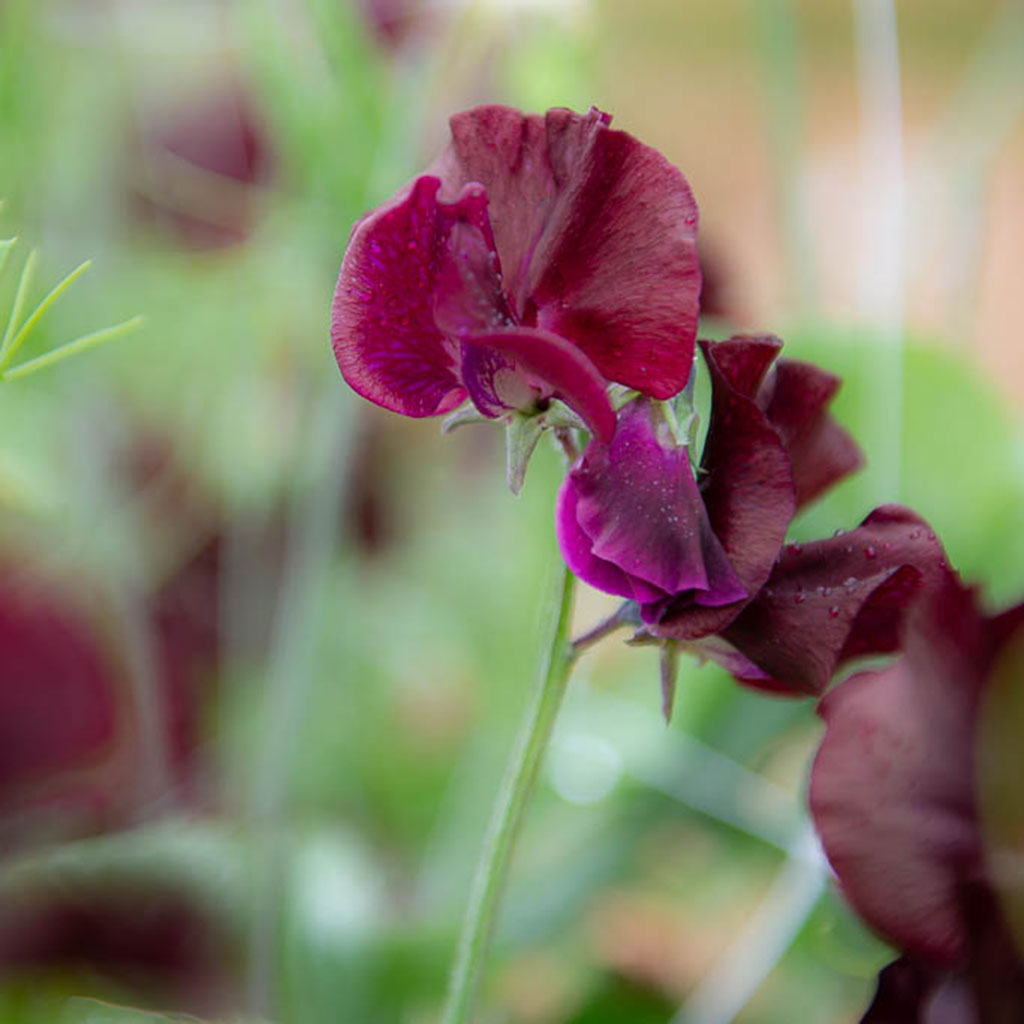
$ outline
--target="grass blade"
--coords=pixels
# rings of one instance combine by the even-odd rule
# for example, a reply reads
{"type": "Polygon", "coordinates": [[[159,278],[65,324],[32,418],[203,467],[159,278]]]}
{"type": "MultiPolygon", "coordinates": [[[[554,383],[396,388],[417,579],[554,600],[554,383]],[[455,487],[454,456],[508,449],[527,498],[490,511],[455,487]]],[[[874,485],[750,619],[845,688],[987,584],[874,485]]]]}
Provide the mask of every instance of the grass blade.
{"type": "Polygon", "coordinates": [[[144,324],[144,317],[137,316],[125,322],[87,334],[40,356],[0,373],[0,379],[7,381],[24,377],[49,367],[69,357],[131,332],[144,324]]]}
{"type": "Polygon", "coordinates": [[[0,374],[7,367],[22,344],[27,338],[31,331],[48,309],[65,290],[92,265],[92,260],[86,260],[72,271],[49,292],[37,306],[14,336],[9,345],[0,351],[0,374]]]}
{"type": "Polygon", "coordinates": [[[15,329],[15,325],[20,318],[21,312],[34,270],[37,257],[37,250],[32,249],[24,264],[13,303],[0,347],[0,364],[1,366],[15,329]]]}

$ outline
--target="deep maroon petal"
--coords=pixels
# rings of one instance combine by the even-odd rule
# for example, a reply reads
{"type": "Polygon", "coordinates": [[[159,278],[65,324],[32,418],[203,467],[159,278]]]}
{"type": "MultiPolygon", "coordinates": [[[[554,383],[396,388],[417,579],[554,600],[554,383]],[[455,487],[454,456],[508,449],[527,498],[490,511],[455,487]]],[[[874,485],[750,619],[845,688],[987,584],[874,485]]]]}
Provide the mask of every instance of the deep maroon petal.
{"type": "Polygon", "coordinates": [[[722,635],[779,683],[806,694],[822,693],[839,663],[856,655],[891,651],[896,647],[903,613],[923,586],[940,581],[948,571],[942,548],[926,523],[908,509],[889,505],[873,511],[856,530],[826,540],[787,547],[764,587],[722,635]]]}
{"type": "MultiPolygon", "coordinates": [[[[461,336],[464,351],[463,368],[466,384],[476,401],[478,395],[493,403],[493,409],[526,409],[538,400],[554,396],[563,401],[583,419],[594,437],[606,441],[611,439],[616,429],[615,413],[607,394],[607,383],[583,352],[559,336],[536,328],[510,327],[468,332],[461,336]],[[488,355],[482,356],[466,350],[483,349],[488,355]]],[[[487,415],[501,415],[481,406],[487,415]]]]}
{"type": "Polygon", "coordinates": [[[548,220],[558,189],[548,152],[548,139],[544,116],[528,115],[509,107],[487,104],[450,117],[451,144],[433,168],[444,183],[443,198],[454,199],[468,183],[480,183],[486,188],[490,203],[490,220],[505,275],[508,294],[515,297],[520,293],[524,270],[548,220]]]}
{"type": "Polygon", "coordinates": [[[469,187],[452,203],[438,201],[439,180],[425,175],[389,204],[371,214],[355,226],[341,268],[332,310],[331,336],[335,355],[345,380],[360,394],[383,407],[416,418],[448,412],[467,397],[457,377],[458,347],[447,341],[434,322],[435,295],[441,274],[451,259],[450,237],[457,224],[467,223],[489,238],[486,194],[479,186],[469,187]]]}
{"type": "Polygon", "coordinates": [[[839,378],[811,364],[781,358],[762,388],[758,400],[786,446],[791,461],[798,508],[811,500],[863,464],[862,454],[850,435],[828,414],[828,407],[840,384],[839,378]]]}
{"type": "Polygon", "coordinates": [[[932,964],[910,957],[903,957],[887,965],[880,973],[875,996],[860,1024],[977,1024],[970,1015],[948,1018],[937,1021],[929,1014],[929,1005],[943,986],[948,983],[946,972],[932,964]]]}
{"type": "Polygon", "coordinates": [[[819,709],[828,726],[811,774],[810,807],[825,850],[850,901],[865,920],[900,949],[948,965],[962,960],[966,950],[966,927],[961,899],[964,880],[977,877],[982,865],[974,796],[974,738],[984,632],[970,595],[949,575],[944,583],[928,591],[914,610],[907,630],[903,657],[888,669],[855,675],[825,697],[819,709]]]}
{"type": "Polygon", "coordinates": [[[651,584],[655,591],[635,591],[638,601],[655,601],[676,593],[703,594],[709,603],[727,603],[747,595],[711,530],[690,466],[688,450],[675,444],[667,434],[667,425],[656,420],[657,413],[646,399],[632,401],[620,411],[618,428],[610,444],[592,443],[571,473],[577,495],[576,517],[583,533],[590,539],[592,556],[618,566],[635,584],[651,584]]]}
{"type": "Polygon", "coordinates": [[[543,118],[489,105],[454,116],[451,121],[453,144],[436,167],[450,196],[468,182],[481,182],[490,196],[490,216],[509,294],[520,319],[566,337],[582,348],[605,377],[659,398],[668,398],[684,386],[690,374],[698,311],[700,273],[696,250],[697,208],[684,177],[661,156],[626,133],[608,129],[608,117],[593,109],[587,116],[554,109],[543,118]]]}
{"type": "MultiPolygon", "coordinates": [[[[713,392],[709,429],[701,464],[702,478],[701,491],[712,529],[747,593],[753,595],[764,584],[777,558],[796,507],[790,465],[782,440],[752,398],[781,344],[774,338],[742,338],[718,343],[701,342],[711,377],[713,392]]],[[[743,600],[722,607],[702,608],[683,601],[668,608],[653,630],[659,635],[688,641],[719,631],[738,615],[743,606],[743,600]]]]}

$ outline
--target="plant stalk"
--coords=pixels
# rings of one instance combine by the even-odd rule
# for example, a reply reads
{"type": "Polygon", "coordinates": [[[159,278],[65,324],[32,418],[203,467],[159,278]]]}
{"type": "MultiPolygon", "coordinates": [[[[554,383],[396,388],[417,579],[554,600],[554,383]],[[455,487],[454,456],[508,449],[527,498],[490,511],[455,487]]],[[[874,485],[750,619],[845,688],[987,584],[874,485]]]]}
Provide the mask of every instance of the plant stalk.
{"type": "Polygon", "coordinates": [[[563,564],[558,582],[556,615],[539,676],[512,752],[492,815],[476,870],[449,984],[442,1024],[468,1024],[489,952],[510,862],[539,773],[576,655],[569,638],[575,579],[563,564]]]}

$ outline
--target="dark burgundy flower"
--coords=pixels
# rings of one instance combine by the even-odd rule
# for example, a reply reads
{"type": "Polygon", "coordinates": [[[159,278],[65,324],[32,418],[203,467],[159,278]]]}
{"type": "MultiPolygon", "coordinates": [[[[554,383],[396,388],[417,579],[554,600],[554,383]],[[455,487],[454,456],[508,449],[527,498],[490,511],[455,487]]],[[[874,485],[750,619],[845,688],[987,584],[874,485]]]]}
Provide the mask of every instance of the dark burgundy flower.
{"type": "MultiPolygon", "coordinates": [[[[993,662],[1014,632],[1024,641],[1024,606],[994,621],[979,614],[974,597],[949,574],[941,584],[927,589],[906,623],[900,658],[888,668],[856,674],[827,695],[820,707],[827,729],[812,770],[810,806],[825,849],[847,898],[867,923],[905,955],[883,973],[874,1005],[865,1019],[878,1024],[896,1020],[957,1024],[1019,1021],[1024,1013],[1024,971],[1001,911],[991,871],[998,852],[987,847],[980,820],[978,787],[979,719],[993,662]]],[[[1001,752],[1015,763],[1001,766],[1019,779],[1023,765],[1018,748],[1001,752]]],[[[1016,801],[1016,833],[1024,823],[1024,808],[1016,801]]]]}
{"type": "Polygon", "coordinates": [[[849,536],[783,550],[784,539],[795,511],[861,464],[858,448],[827,412],[839,380],[810,364],[777,358],[782,343],[772,337],[736,337],[724,342],[701,342],[713,389],[708,437],[695,475],[687,448],[674,437],[662,411],[646,399],[633,400],[620,410],[618,431],[612,441],[593,440],[562,486],[556,523],[562,552],[573,571],[598,588],[636,601],[648,636],[699,646],[742,679],[766,687],[820,693],[840,659],[895,646],[899,614],[915,592],[929,563],[937,568],[944,555],[925,524],[906,509],[879,509],[849,536]]]}
{"type": "Polygon", "coordinates": [[[488,105],[452,117],[452,142],[433,168],[355,226],[341,268],[332,311],[332,343],[343,376],[359,394],[388,409],[417,418],[449,412],[468,398],[483,415],[494,418],[512,411],[537,412],[552,398],[561,399],[585,421],[593,435],[609,441],[616,425],[605,383],[615,381],[662,400],[677,393],[690,376],[701,277],[696,252],[697,208],[684,177],[661,156],[626,133],[609,129],[609,116],[592,109],[586,116],[557,108],[541,116],[488,105]]]}

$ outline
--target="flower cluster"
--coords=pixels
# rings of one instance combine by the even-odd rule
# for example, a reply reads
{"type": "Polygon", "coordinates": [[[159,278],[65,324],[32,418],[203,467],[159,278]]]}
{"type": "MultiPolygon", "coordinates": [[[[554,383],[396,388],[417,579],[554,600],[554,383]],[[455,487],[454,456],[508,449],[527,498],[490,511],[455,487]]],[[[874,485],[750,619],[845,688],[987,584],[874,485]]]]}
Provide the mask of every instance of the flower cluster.
{"type": "Polygon", "coordinates": [[[781,343],[771,335],[700,344],[714,391],[706,442],[697,460],[689,438],[677,435],[678,396],[690,381],[699,309],[700,273],[696,247],[697,209],[686,180],[662,156],[624,132],[612,130],[607,114],[552,110],[542,117],[490,105],[451,118],[452,141],[431,169],[355,225],[343,262],[333,303],[331,334],[335,356],[346,381],[363,396],[392,411],[415,417],[446,414],[467,401],[477,415],[510,423],[573,423],[586,428],[591,441],[566,478],[558,500],[557,532],[569,568],[591,585],[634,602],[643,637],[693,646],[724,663],[740,679],[765,688],[820,694],[840,662],[854,655],[894,649],[901,610],[944,558],[927,525],[907,509],[881,508],[849,535],[804,546],[783,546],[796,511],[861,464],[859,448],[828,412],[839,379],[812,365],[779,357],[781,343]]]}
{"type": "MultiPolygon", "coordinates": [[[[985,618],[950,567],[937,536],[915,512],[893,504],[875,509],[855,529],[806,544],[785,543],[795,514],[862,464],[860,449],[829,412],[840,380],[816,366],[780,357],[781,341],[768,334],[698,342],[712,389],[706,439],[698,452],[691,383],[700,295],[696,206],[682,174],[628,134],[610,129],[608,115],[554,110],[539,118],[502,107],[480,107],[452,118],[452,142],[430,170],[356,225],[343,262],[333,305],[332,342],[342,375],[357,392],[384,407],[413,417],[445,414],[468,402],[473,416],[505,421],[511,437],[531,423],[531,443],[546,426],[587,432],[586,445],[570,466],[558,495],[555,522],[561,554],[576,577],[626,602],[610,624],[633,623],[636,640],[661,644],[670,666],[680,646],[720,662],[741,682],[764,690],[820,697],[827,730],[813,770],[810,804],[827,853],[849,898],[866,921],[906,955],[885,971],[867,1021],[1016,1021],[1024,1001],[1024,978],[1002,910],[1003,894],[985,853],[978,807],[975,734],[992,667],[1014,632],[1024,645],[1024,606],[996,619],[985,618]],[[852,658],[896,652],[892,666],[856,675],[825,695],[838,669],[852,658]]],[[[667,713],[674,682],[663,674],[667,713]]]]}

